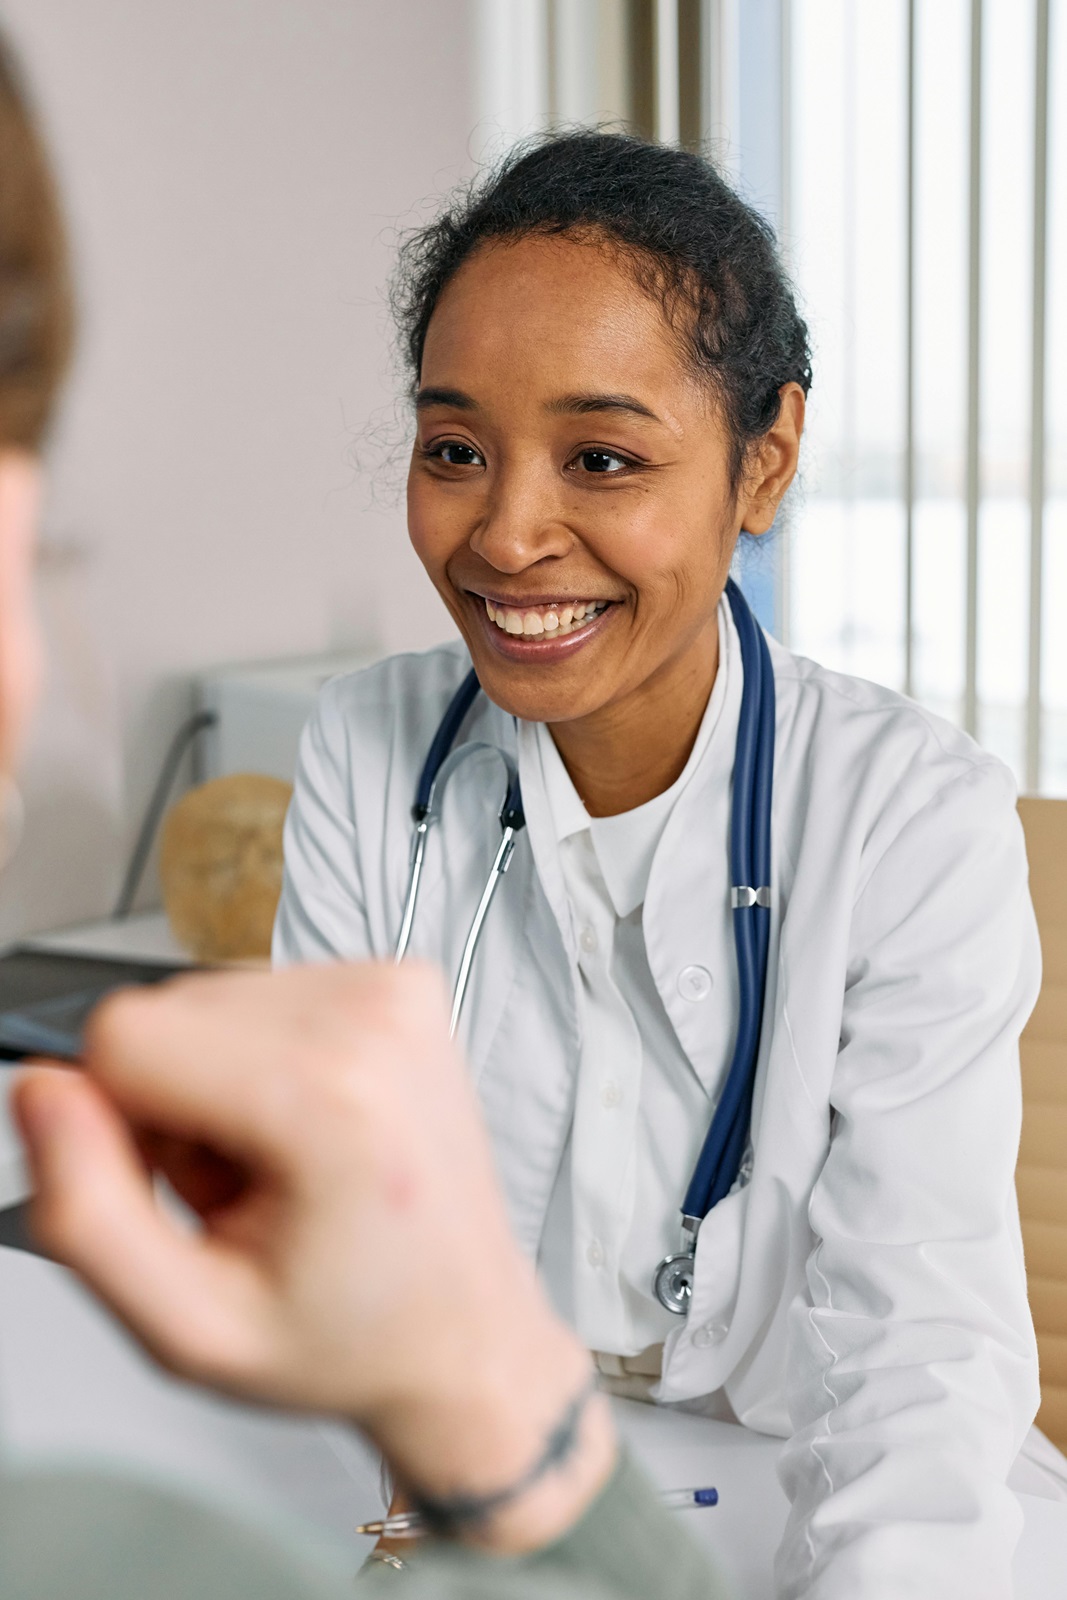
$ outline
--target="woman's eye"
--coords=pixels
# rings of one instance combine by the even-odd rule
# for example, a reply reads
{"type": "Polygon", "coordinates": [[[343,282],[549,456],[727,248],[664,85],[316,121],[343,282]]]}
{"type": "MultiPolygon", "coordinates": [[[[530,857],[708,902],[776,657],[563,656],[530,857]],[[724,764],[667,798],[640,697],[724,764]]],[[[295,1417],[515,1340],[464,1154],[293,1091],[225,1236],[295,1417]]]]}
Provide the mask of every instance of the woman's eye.
{"type": "Polygon", "coordinates": [[[604,450],[590,449],[582,452],[576,460],[584,471],[596,474],[612,474],[626,469],[629,463],[619,456],[604,450]]]}
{"type": "Polygon", "coordinates": [[[463,443],[452,441],[436,447],[430,453],[448,465],[462,467],[484,465],[483,459],[473,447],[463,443]]]}

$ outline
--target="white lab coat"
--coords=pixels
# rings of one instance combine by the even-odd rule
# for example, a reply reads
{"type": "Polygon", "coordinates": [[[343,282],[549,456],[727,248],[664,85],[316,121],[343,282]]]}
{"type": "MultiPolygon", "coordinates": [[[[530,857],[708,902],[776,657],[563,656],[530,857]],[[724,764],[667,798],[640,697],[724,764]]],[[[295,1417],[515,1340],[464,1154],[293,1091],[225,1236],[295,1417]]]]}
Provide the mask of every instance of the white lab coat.
{"type": "MultiPolygon", "coordinates": [[[[659,1400],[684,1402],[722,1389],[742,1424],[787,1439],[780,1468],[793,1508],[777,1566],[781,1600],[999,1600],[1011,1594],[1010,1564],[1021,1514],[1004,1481],[1037,1409],[1038,1379],[1013,1181],[1021,1112],[1017,1038],[1038,994],[1040,962],[1012,776],[951,726],[887,690],[828,672],[771,641],[777,695],[771,962],[755,1098],[752,1179],[713,1210],[700,1233],[692,1308],[667,1340],[659,1400]]],[[[459,645],[394,658],[328,685],[302,743],[274,948],[280,962],[392,954],[406,883],[413,793],[432,735],[469,662],[459,645]]],[[[519,1241],[534,1256],[571,1116],[578,1054],[577,953],[532,734],[480,696],[463,735],[517,751],[529,828],[491,911],[467,999],[467,1045],[519,1241]]],[[[714,969],[728,938],[726,819],[702,812],[700,784],[690,783],[670,814],[642,917],[652,975],[684,1049],[705,1082],[721,1076],[733,1019],[687,1002],[676,980],[692,964],[714,969]]],[[[427,864],[412,951],[439,961],[451,975],[496,844],[503,767],[490,755],[471,757],[452,777],[427,864]]]]}

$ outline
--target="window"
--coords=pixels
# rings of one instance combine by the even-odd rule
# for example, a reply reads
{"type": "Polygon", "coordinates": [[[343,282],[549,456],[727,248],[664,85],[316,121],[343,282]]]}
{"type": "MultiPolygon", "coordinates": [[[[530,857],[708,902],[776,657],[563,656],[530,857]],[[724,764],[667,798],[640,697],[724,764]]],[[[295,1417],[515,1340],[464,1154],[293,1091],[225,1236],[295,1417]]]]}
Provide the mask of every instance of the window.
{"type": "Polygon", "coordinates": [[[789,8],[788,247],[812,328],[816,360],[808,454],[785,565],[789,641],[827,664],[899,687],[970,729],[1032,788],[1067,793],[1067,640],[1054,599],[1067,600],[1067,411],[1048,377],[1067,364],[1067,129],[1049,84],[1067,82],[1062,5],[1044,0],[885,0],[876,8],[848,0],[793,0],[789,8]]]}
{"type": "Polygon", "coordinates": [[[704,143],[778,229],[813,333],[815,375],[802,475],[773,541],[740,552],[739,575],[762,618],[792,645],[828,665],[900,688],[968,729],[1012,766],[1027,789],[1067,795],[1067,385],[1067,96],[1067,0],[673,0],[516,0],[512,8],[484,0],[483,98],[504,137],[555,123],[623,121],[649,137],[704,143]]]}

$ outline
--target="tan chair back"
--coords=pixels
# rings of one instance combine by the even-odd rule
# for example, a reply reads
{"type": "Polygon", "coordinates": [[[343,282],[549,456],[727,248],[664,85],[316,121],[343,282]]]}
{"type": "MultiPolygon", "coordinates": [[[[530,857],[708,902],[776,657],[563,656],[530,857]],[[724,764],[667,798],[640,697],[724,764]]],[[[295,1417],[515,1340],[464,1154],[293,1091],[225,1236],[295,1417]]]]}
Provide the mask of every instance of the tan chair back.
{"type": "Polygon", "coordinates": [[[1067,1449],[1067,801],[1027,798],[1018,802],[1029,854],[1031,890],[1041,937],[1044,973],[1040,998],[1021,1041],[1024,1110],[1022,1139],[1017,1178],[1031,1304],[1040,1350],[1042,1403],[1037,1423],[1060,1448],[1067,1449]]]}

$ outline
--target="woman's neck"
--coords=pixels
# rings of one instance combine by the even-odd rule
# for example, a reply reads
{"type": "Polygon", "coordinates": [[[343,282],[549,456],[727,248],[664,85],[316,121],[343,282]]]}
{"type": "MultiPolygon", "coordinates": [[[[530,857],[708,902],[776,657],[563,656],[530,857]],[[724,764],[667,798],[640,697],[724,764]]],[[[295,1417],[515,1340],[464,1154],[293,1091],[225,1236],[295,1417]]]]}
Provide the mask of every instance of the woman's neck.
{"type": "Polygon", "coordinates": [[[682,774],[692,749],[713,688],[718,666],[718,628],[716,619],[683,655],[670,662],[632,693],[586,718],[550,724],[550,732],[577,791],[591,817],[618,815],[644,804],[669,788],[682,774]]]}

